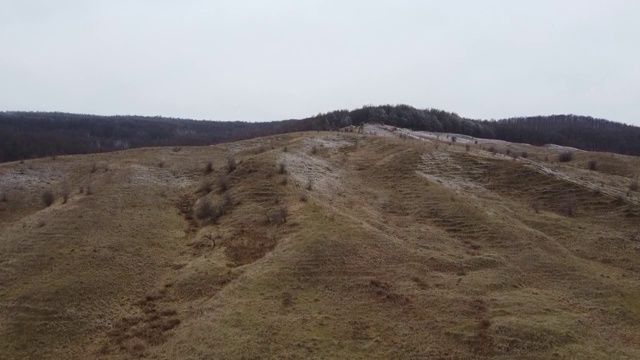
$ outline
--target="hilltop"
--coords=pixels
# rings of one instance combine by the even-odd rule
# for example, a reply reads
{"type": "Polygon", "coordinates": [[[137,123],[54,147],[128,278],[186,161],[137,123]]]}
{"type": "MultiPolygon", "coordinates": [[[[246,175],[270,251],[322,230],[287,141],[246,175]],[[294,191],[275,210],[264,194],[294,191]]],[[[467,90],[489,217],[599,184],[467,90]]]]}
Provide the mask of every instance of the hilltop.
{"type": "Polygon", "coordinates": [[[0,164],[0,359],[127,359],[132,358],[181,359],[334,358],[367,359],[412,358],[455,359],[640,358],[640,201],[637,178],[640,158],[552,145],[543,147],[473,137],[457,133],[445,134],[366,124],[361,132],[296,132],[210,146],[141,148],[105,153],[59,156],[0,164]]]}

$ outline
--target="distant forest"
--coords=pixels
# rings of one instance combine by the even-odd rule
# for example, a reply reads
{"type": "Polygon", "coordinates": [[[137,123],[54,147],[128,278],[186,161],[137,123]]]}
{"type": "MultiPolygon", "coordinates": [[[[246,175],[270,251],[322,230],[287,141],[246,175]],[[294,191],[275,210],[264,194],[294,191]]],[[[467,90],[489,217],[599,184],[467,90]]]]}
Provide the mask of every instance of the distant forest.
{"type": "Polygon", "coordinates": [[[335,130],[352,125],[356,126],[365,123],[378,123],[416,130],[464,134],[476,137],[526,143],[534,145],[556,144],[594,151],[605,151],[631,155],[640,155],[640,128],[601,119],[571,115],[560,115],[514,118],[492,121],[463,118],[454,113],[433,109],[417,109],[405,105],[369,106],[354,110],[339,110],[304,119],[266,122],[204,121],[157,117],[129,116],[103,116],[47,112],[0,112],[0,162],[64,154],[82,154],[154,146],[187,146],[206,145],[290,132],[320,130],[335,130]]]}

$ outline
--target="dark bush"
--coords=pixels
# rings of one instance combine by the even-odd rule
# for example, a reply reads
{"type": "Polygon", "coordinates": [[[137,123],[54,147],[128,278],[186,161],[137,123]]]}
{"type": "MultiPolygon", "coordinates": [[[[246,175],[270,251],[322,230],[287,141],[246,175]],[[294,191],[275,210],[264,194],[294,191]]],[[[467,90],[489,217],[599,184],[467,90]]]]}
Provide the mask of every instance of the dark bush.
{"type": "Polygon", "coordinates": [[[520,156],[523,158],[528,158],[528,153],[525,151],[523,151],[520,156]]]}
{"type": "Polygon", "coordinates": [[[213,170],[213,165],[212,161],[207,161],[204,168],[204,173],[207,174],[211,173],[213,170]]]}
{"type": "Polygon", "coordinates": [[[214,206],[212,202],[208,199],[203,197],[197,201],[196,205],[194,208],[194,214],[198,219],[203,220],[210,219],[214,221],[220,216],[220,210],[218,207],[214,206]]]}
{"type": "Polygon", "coordinates": [[[558,155],[558,161],[561,162],[568,162],[572,160],[573,158],[573,153],[570,151],[564,151],[558,155]]]}
{"type": "Polygon", "coordinates": [[[595,160],[589,160],[587,164],[589,170],[596,170],[597,165],[597,161],[595,160]]]}
{"type": "Polygon", "coordinates": [[[283,162],[279,162],[276,167],[279,174],[285,174],[287,172],[286,168],[286,164],[283,162]]]}
{"type": "Polygon", "coordinates": [[[50,190],[45,190],[42,194],[41,196],[42,200],[47,207],[48,207],[53,204],[54,200],[55,202],[55,197],[54,193],[50,190]]]}
{"type": "Polygon", "coordinates": [[[629,190],[636,192],[639,191],[640,187],[638,180],[638,178],[634,179],[633,179],[629,185],[629,190]]]}

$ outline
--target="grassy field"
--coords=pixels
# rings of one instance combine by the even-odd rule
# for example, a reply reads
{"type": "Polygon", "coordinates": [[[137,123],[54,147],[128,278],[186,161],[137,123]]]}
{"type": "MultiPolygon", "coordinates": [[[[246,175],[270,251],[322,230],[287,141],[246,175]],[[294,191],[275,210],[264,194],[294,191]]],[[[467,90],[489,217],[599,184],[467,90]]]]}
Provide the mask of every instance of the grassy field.
{"type": "Polygon", "coordinates": [[[66,156],[0,164],[0,359],[271,359],[639,359],[640,351],[640,197],[633,185],[640,173],[640,158],[572,150],[572,160],[560,163],[557,156],[567,149],[465,139],[398,136],[392,131],[369,128],[379,134],[333,133],[295,133],[209,147],[150,148],[81,156],[66,156]],[[48,190],[55,196],[50,207],[42,199],[48,190]]]}

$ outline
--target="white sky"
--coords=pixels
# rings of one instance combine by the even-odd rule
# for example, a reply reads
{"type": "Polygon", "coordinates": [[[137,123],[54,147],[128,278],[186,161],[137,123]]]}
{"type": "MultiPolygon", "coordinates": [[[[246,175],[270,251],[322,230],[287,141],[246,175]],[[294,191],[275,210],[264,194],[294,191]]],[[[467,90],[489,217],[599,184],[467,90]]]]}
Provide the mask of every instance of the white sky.
{"type": "Polygon", "coordinates": [[[31,110],[107,114],[157,115],[204,119],[257,121],[306,117],[327,111],[371,105],[404,103],[420,108],[432,107],[456,112],[465,117],[494,119],[515,116],[573,113],[640,125],[640,1],[630,0],[504,0],[466,1],[390,0],[386,1],[326,0],[221,1],[117,0],[0,0],[0,110],[31,110]]]}

